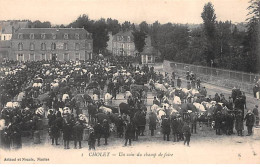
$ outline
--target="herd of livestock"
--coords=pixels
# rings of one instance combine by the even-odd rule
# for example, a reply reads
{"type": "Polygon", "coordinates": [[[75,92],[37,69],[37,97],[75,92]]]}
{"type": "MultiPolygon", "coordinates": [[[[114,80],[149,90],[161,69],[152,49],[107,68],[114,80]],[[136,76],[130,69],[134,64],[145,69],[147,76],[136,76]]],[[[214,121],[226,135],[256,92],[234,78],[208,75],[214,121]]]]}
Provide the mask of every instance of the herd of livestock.
{"type": "Polygon", "coordinates": [[[121,117],[126,122],[133,122],[136,127],[135,137],[143,133],[147,120],[149,120],[150,130],[154,130],[159,127],[168,128],[164,126],[164,118],[168,118],[170,128],[181,137],[183,122],[190,123],[195,131],[197,122],[204,123],[216,129],[217,135],[222,131],[227,134],[233,133],[234,123],[238,124],[236,117],[240,111],[244,113],[245,100],[240,90],[236,89],[232,91],[232,95],[229,99],[225,99],[224,95],[216,93],[213,98],[207,95],[206,87],[183,87],[182,81],[180,77],[176,78],[174,71],[171,76],[167,73],[163,74],[155,71],[154,67],[142,66],[134,66],[127,57],[112,57],[106,59],[102,58],[85,62],[57,62],[47,61],[27,62],[14,66],[1,68],[1,83],[0,87],[1,93],[0,101],[1,105],[0,123],[1,137],[5,141],[12,140],[21,144],[21,137],[26,132],[33,133],[35,131],[44,129],[44,120],[49,117],[48,124],[50,129],[57,125],[56,131],[72,139],[74,133],[70,132],[64,133],[69,130],[64,129],[63,125],[68,123],[73,127],[79,123],[84,127],[94,127],[98,124],[102,124],[104,121],[109,123],[109,132],[116,131],[121,134],[126,128],[122,128],[121,117]],[[117,94],[124,94],[125,102],[120,103],[118,106],[113,105],[113,100],[117,99],[117,94]],[[147,101],[147,92],[152,92],[154,96],[153,104],[148,108],[147,101]],[[155,122],[156,126],[152,125],[153,120],[151,116],[156,116],[155,122]],[[57,120],[63,120],[58,126],[57,120]]]}

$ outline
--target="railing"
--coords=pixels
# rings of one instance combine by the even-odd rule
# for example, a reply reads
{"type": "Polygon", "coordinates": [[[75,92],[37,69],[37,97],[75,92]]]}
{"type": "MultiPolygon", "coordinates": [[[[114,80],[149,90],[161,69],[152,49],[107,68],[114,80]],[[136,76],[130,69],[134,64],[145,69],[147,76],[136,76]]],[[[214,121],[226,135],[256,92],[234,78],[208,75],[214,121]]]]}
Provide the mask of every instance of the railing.
{"type": "Polygon", "coordinates": [[[254,80],[256,77],[257,81],[260,77],[260,74],[258,74],[248,73],[235,71],[222,69],[214,68],[207,67],[194,65],[182,63],[172,62],[171,61],[170,66],[176,69],[187,71],[192,71],[196,74],[200,74],[207,75],[215,77],[219,77],[223,79],[236,80],[234,81],[249,83],[253,84],[256,81],[254,80]]]}
{"type": "Polygon", "coordinates": [[[168,70],[168,71],[172,71],[174,70],[179,74],[185,76],[187,71],[191,71],[199,77],[203,81],[217,85],[229,88],[233,88],[234,87],[239,88],[244,91],[251,94],[253,93],[252,90],[256,81],[260,78],[260,74],[248,73],[236,71],[221,69],[208,67],[200,66],[189,64],[174,62],[168,61],[164,61],[164,68],[168,70]]]}

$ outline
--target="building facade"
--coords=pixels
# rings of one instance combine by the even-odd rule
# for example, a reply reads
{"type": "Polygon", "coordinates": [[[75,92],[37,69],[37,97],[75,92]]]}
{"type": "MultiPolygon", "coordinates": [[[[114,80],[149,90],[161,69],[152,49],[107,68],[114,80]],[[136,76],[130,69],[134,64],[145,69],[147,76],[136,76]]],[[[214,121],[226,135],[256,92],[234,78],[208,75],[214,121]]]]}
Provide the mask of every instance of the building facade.
{"type": "Polygon", "coordinates": [[[28,22],[26,21],[0,21],[0,62],[2,62],[4,60],[9,58],[11,51],[11,43],[12,35],[21,28],[27,28],[28,26],[28,22]]]}
{"type": "Polygon", "coordinates": [[[12,36],[12,34],[19,30],[21,28],[28,28],[28,23],[29,25],[28,21],[17,21],[13,20],[15,21],[0,21],[0,41],[2,41],[11,40],[12,36]]]}
{"type": "Polygon", "coordinates": [[[134,42],[134,38],[132,32],[133,31],[124,31],[126,32],[121,31],[113,36],[112,47],[112,51],[113,55],[122,56],[135,56],[137,52],[136,51],[134,42]]]}
{"type": "Polygon", "coordinates": [[[50,60],[66,61],[73,60],[85,60],[92,59],[93,45],[92,34],[87,32],[85,29],[81,28],[23,28],[14,33],[11,42],[11,52],[10,59],[21,61],[27,61],[50,60]]]}
{"type": "Polygon", "coordinates": [[[159,50],[154,48],[151,43],[151,37],[149,36],[147,36],[146,40],[145,38],[145,43],[146,43],[144,48],[142,52],[141,53],[141,60],[142,64],[154,64],[159,58],[161,54],[160,54],[159,50]]]}
{"type": "Polygon", "coordinates": [[[107,40],[107,47],[106,48],[109,53],[112,53],[113,51],[113,37],[112,32],[108,32],[109,40],[108,42],[107,40]]]}

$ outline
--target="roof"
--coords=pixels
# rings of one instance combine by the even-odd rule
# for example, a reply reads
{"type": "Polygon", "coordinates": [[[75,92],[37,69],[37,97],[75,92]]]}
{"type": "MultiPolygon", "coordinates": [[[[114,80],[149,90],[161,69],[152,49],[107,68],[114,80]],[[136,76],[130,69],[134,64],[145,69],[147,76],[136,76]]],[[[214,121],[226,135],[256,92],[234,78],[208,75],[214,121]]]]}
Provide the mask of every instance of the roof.
{"type": "Polygon", "coordinates": [[[0,48],[10,48],[11,46],[11,41],[9,40],[0,40],[0,48]]]}
{"type": "Polygon", "coordinates": [[[2,27],[2,34],[12,34],[13,27],[11,25],[7,25],[9,26],[2,27]]]}
{"type": "Polygon", "coordinates": [[[133,31],[131,30],[127,31],[121,31],[116,34],[115,35],[115,36],[119,35],[124,36],[134,36],[132,35],[133,31]]]}
{"type": "Polygon", "coordinates": [[[64,39],[64,35],[67,34],[68,34],[68,39],[73,39],[77,40],[76,35],[77,33],[79,35],[79,39],[92,39],[92,37],[91,33],[90,33],[83,28],[21,28],[14,34],[12,39],[18,39],[18,34],[22,34],[22,39],[30,39],[30,34],[34,34],[34,39],[43,39],[42,36],[42,34],[45,34],[45,38],[44,39],[53,39],[53,35],[57,35],[55,39],[64,39]]]}
{"type": "Polygon", "coordinates": [[[27,28],[28,26],[28,21],[0,21],[0,27],[2,27],[2,33],[8,34],[12,34],[13,30],[16,31],[21,28],[27,28]],[[4,31],[6,32],[3,32],[4,31]]]}
{"type": "Polygon", "coordinates": [[[159,50],[156,49],[152,46],[146,46],[143,51],[143,52],[140,53],[143,54],[149,54],[160,55],[160,54],[159,50]]]}
{"type": "Polygon", "coordinates": [[[130,36],[130,42],[132,42],[133,42],[134,38],[133,33],[132,35],[133,31],[131,30],[127,31],[121,31],[114,35],[113,37],[113,41],[128,42],[129,42],[128,40],[128,36],[130,36]],[[121,37],[118,41],[117,36],[123,37],[123,40],[121,37]]]}

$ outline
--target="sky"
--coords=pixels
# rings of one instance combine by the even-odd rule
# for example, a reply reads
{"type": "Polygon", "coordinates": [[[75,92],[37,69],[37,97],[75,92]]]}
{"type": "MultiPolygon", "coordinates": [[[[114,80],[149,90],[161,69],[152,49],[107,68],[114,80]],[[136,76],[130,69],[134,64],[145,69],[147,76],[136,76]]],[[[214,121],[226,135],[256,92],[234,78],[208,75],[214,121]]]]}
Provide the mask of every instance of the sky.
{"type": "Polygon", "coordinates": [[[209,1],[213,3],[218,22],[219,21],[231,20],[233,22],[245,22],[247,15],[248,0],[0,0],[0,20],[10,20],[14,19],[19,20],[28,19],[33,21],[37,20],[44,21],[49,21],[53,24],[64,24],[66,25],[76,20],[79,15],[86,14],[92,19],[95,20],[102,18],[111,18],[116,19],[120,22],[128,21],[139,24],[140,22],[145,21],[150,24],[157,20],[161,23],[168,23],[168,22],[185,24],[190,23],[198,24],[202,22],[201,14],[203,10],[203,6],[209,1]]]}

